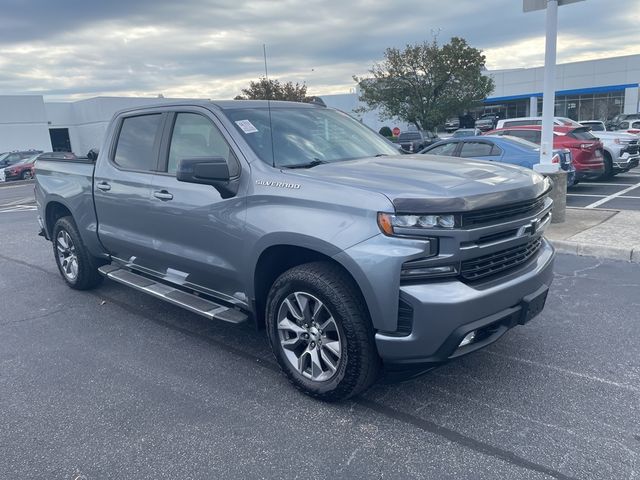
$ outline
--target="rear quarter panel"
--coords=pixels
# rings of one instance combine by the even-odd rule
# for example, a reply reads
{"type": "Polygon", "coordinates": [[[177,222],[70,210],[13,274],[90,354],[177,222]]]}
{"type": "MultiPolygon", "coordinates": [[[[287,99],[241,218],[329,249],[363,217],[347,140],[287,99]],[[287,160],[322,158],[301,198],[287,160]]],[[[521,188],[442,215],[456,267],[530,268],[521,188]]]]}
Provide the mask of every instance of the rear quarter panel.
{"type": "Polygon", "coordinates": [[[66,207],[71,213],[84,243],[93,255],[102,256],[104,252],[97,239],[97,223],[93,200],[93,178],[94,164],[90,162],[63,160],[65,161],[39,160],[36,167],[36,178],[35,193],[39,214],[45,223],[47,234],[51,236],[53,225],[47,224],[47,214],[56,203],[66,207]]]}

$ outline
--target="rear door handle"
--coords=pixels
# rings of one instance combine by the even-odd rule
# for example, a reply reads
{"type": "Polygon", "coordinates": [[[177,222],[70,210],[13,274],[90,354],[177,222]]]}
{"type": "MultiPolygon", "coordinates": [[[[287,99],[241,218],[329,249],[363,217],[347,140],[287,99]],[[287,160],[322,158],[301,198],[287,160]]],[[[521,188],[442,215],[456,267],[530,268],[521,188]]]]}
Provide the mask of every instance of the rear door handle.
{"type": "Polygon", "coordinates": [[[102,182],[98,184],[97,183],[96,187],[101,190],[104,191],[108,191],[111,189],[111,185],[109,183],[105,182],[102,182]]]}
{"type": "Polygon", "coordinates": [[[174,199],[172,194],[165,190],[160,190],[162,191],[157,191],[153,192],[154,197],[165,201],[174,199]]]}

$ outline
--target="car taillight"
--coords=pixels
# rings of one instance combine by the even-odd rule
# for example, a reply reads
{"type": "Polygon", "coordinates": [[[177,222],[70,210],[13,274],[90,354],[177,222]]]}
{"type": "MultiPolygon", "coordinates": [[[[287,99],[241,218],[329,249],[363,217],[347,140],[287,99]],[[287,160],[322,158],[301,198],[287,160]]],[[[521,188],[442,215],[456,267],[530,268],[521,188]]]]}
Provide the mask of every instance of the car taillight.
{"type": "Polygon", "coordinates": [[[640,130],[632,129],[633,130],[628,130],[629,133],[636,134],[640,134],[640,130]]]}
{"type": "Polygon", "coordinates": [[[596,145],[592,143],[581,143],[579,147],[580,149],[589,151],[590,150],[596,145]]]}
{"type": "Polygon", "coordinates": [[[559,164],[560,162],[560,156],[557,154],[555,154],[552,158],[552,163],[555,164],[559,164]]]}

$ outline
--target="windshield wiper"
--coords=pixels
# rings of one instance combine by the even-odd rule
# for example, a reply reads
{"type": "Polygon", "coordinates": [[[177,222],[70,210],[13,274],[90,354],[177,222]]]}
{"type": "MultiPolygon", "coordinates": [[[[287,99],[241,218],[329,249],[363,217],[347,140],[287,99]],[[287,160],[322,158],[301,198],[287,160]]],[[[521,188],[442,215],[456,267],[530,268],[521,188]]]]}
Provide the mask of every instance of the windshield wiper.
{"type": "Polygon", "coordinates": [[[282,168],[293,169],[312,168],[319,165],[329,163],[328,161],[322,160],[316,158],[312,161],[307,163],[302,164],[286,165],[281,166],[282,168]]]}

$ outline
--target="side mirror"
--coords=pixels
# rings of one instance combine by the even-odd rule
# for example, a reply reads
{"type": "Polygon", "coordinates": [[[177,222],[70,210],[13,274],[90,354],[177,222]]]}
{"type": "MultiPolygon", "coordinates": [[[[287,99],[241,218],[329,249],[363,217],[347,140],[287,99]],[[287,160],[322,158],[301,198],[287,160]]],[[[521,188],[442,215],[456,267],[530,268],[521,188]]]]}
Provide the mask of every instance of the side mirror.
{"type": "Polygon", "coordinates": [[[239,175],[232,177],[227,161],[221,157],[198,157],[194,158],[186,158],[179,161],[176,173],[177,180],[183,182],[210,185],[217,189],[223,198],[229,198],[236,195],[239,187],[239,175]]]}
{"type": "Polygon", "coordinates": [[[87,153],[87,157],[90,161],[94,162],[97,160],[99,152],[99,149],[95,148],[93,148],[87,153]]]}

